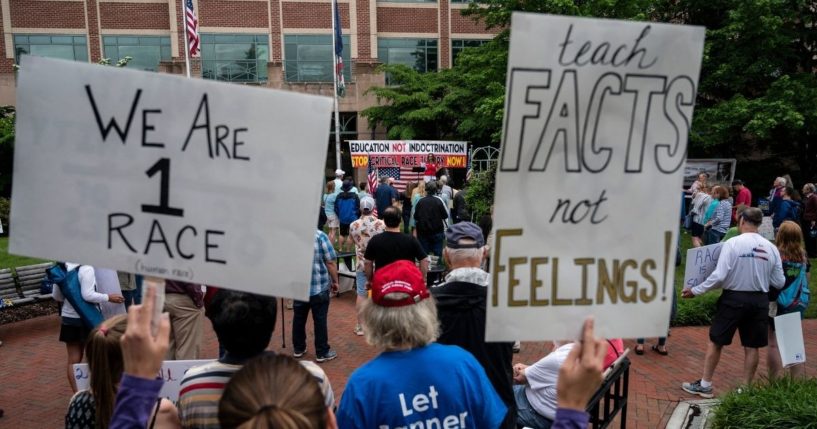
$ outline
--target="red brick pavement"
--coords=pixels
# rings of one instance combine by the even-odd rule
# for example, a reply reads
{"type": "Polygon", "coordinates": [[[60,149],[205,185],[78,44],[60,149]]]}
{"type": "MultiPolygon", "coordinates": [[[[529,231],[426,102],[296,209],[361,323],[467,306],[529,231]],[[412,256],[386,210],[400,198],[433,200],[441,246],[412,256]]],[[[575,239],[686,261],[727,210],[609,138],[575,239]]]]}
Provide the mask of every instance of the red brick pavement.
{"type": "MultiPolygon", "coordinates": [[[[0,418],[0,428],[49,428],[61,426],[70,395],[64,369],[65,353],[63,345],[57,341],[59,319],[55,316],[47,316],[21,322],[0,326],[0,337],[5,343],[0,349],[0,408],[5,409],[5,417],[0,418]]],[[[699,378],[707,339],[707,328],[675,328],[668,342],[669,357],[660,356],[648,350],[644,356],[632,355],[630,403],[627,419],[629,428],[659,428],[664,426],[678,401],[693,398],[678,387],[682,382],[699,378]]],[[[339,354],[339,359],[322,364],[329,376],[337,396],[341,395],[349,374],[363,362],[376,355],[361,337],[355,336],[352,331],[355,323],[353,294],[348,293],[338,299],[334,299],[330,308],[330,344],[339,354]]],[[[716,392],[720,393],[740,383],[742,369],[742,352],[739,346],[726,347],[715,377],[716,392]]],[[[549,347],[544,343],[523,343],[523,352],[516,356],[516,361],[530,363],[544,355],[549,347]]],[[[807,346],[807,356],[817,356],[817,320],[809,320],[804,323],[807,346]]],[[[217,353],[216,341],[208,321],[205,328],[205,340],[202,351],[203,358],[214,358],[217,353]]],[[[282,348],[279,325],[269,348],[281,352],[292,352],[288,336],[286,349],[282,348]]],[[[817,376],[817,365],[813,358],[808,365],[808,376],[817,376]]],[[[307,359],[314,359],[314,350],[309,337],[307,359]]],[[[291,310],[285,314],[287,333],[291,328],[291,310]]],[[[765,373],[765,357],[761,357],[760,373],[765,373]]],[[[633,342],[627,341],[627,347],[634,347],[633,342]]]]}

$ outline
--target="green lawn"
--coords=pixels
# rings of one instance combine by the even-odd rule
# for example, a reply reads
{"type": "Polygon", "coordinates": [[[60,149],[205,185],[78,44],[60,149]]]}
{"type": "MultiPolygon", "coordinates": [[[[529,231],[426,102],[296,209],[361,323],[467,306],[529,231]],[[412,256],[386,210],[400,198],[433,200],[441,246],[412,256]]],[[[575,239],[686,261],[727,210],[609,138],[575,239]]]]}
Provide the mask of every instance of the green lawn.
{"type": "Polygon", "coordinates": [[[16,267],[35,264],[48,261],[35,258],[25,257],[8,254],[8,237],[0,237],[0,269],[16,267]]]}

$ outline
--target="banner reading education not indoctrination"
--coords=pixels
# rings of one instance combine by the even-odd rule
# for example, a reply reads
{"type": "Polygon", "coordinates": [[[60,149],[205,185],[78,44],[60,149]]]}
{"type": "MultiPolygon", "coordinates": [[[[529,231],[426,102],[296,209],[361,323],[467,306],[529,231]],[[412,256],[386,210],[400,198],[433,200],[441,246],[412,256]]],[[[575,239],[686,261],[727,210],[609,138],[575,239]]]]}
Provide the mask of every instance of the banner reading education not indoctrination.
{"type": "Polygon", "coordinates": [[[467,168],[468,153],[467,148],[467,142],[451,141],[426,141],[402,140],[398,141],[386,140],[353,140],[349,142],[353,168],[374,167],[418,167],[426,163],[430,154],[434,154],[434,162],[438,167],[457,168],[467,168]]]}
{"type": "Polygon", "coordinates": [[[672,297],[681,186],[704,41],[704,28],[664,24],[515,13],[512,19],[503,140],[498,166],[491,268],[492,281],[488,303],[487,340],[542,340],[575,338],[585,315],[595,315],[597,334],[606,338],[662,336],[667,332],[672,297]]]}

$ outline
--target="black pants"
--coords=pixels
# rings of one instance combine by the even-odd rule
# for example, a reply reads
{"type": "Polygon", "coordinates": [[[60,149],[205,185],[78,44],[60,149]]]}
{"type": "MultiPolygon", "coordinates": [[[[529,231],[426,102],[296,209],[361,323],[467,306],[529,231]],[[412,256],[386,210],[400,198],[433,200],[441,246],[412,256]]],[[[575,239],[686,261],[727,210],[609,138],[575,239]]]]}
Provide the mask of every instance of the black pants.
{"type": "Polygon", "coordinates": [[[328,342],[327,323],[328,310],[330,301],[329,291],[327,290],[316,295],[311,296],[308,302],[298,301],[293,301],[293,347],[295,352],[301,352],[306,350],[306,335],[305,328],[308,315],[311,309],[314,328],[314,337],[316,357],[322,357],[328,353],[330,349],[328,342]]]}

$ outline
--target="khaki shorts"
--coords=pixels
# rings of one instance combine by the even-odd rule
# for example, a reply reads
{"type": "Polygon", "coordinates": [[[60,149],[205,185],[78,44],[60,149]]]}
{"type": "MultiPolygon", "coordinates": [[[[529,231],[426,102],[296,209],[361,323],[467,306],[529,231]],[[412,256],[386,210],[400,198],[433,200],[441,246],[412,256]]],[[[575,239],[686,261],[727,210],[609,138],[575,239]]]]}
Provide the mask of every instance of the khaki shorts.
{"type": "Polygon", "coordinates": [[[326,226],[330,228],[338,228],[339,226],[339,221],[337,217],[338,216],[333,215],[331,216],[327,216],[327,221],[326,226]]]}

